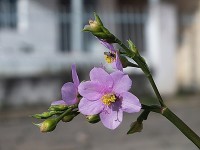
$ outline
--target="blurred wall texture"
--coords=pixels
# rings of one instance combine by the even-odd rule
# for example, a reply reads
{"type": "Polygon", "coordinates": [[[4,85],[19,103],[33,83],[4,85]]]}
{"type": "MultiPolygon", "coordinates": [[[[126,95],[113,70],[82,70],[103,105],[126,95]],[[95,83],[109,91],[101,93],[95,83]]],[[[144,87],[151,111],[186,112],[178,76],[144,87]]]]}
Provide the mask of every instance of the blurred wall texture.
{"type": "MultiPolygon", "coordinates": [[[[82,76],[86,76],[86,72],[95,65],[99,65],[103,61],[103,52],[105,48],[99,44],[98,40],[89,34],[81,32],[84,25],[88,24],[88,20],[93,18],[93,12],[96,11],[102,19],[106,27],[125,42],[128,39],[132,39],[150,65],[156,82],[162,94],[169,95],[173,95],[179,90],[200,92],[200,0],[194,0],[189,1],[185,0],[125,0],[127,1],[119,0],[57,0],[0,0],[0,105],[5,105],[10,104],[19,105],[24,103],[51,102],[60,96],[60,88],[64,82],[71,80],[70,71],[70,67],[72,63],[76,63],[82,76]],[[63,71],[66,78],[63,80],[63,71]]],[[[133,73],[138,76],[142,76],[140,71],[135,70],[133,73]]]]}

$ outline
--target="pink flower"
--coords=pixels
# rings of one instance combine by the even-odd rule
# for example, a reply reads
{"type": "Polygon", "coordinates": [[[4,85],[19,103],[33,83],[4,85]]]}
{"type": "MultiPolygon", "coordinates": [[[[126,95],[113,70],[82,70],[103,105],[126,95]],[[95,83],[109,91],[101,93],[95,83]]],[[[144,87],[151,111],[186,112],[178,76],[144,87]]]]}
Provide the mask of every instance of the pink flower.
{"type": "Polygon", "coordinates": [[[110,52],[106,52],[104,53],[105,57],[105,61],[106,59],[107,63],[111,63],[111,64],[113,68],[118,70],[123,71],[123,67],[119,57],[119,54],[117,50],[115,50],[113,45],[105,41],[101,40],[100,39],[101,44],[105,46],[106,48],[110,50],[110,52]]]}
{"type": "Polygon", "coordinates": [[[85,115],[92,115],[99,114],[102,122],[104,126],[110,129],[114,129],[118,127],[122,121],[123,116],[123,112],[133,113],[135,112],[139,112],[141,108],[141,105],[137,97],[130,93],[129,90],[131,88],[132,82],[128,75],[125,74],[121,71],[116,71],[110,74],[107,73],[104,69],[100,68],[93,68],[90,72],[90,81],[81,82],[78,88],[79,93],[84,97],[81,99],[78,107],[80,112],[85,115]]]}
{"type": "Polygon", "coordinates": [[[72,105],[77,103],[78,101],[78,97],[77,99],[78,93],[78,87],[80,83],[76,70],[76,66],[74,65],[73,64],[71,68],[72,70],[72,74],[73,84],[72,82],[68,82],[63,85],[61,89],[62,99],[62,100],[55,101],[50,105],[72,105]]]}

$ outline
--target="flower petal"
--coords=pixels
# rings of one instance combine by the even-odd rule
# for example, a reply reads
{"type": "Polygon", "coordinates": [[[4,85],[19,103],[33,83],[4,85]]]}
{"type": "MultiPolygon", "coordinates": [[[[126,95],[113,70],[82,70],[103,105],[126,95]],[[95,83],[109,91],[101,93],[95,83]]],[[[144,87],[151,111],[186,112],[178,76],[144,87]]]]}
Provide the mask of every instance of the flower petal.
{"type": "Polygon", "coordinates": [[[115,69],[122,71],[123,71],[123,67],[120,59],[119,56],[118,52],[116,52],[116,61],[112,63],[112,67],[115,69]]]}
{"type": "Polygon", "coordinates": [[[58,101],[54,101],[50,104],[53,105],[67,105],[65,101],[61,100],[56,100],[58,101]]]}
{"type": "Polygon", "coordinates": [[[74,83],[77,88],[80,83],[77,73],[76,69],[76,65],[74,63],[71,67],[72,71],[72,78],[74,83]]]}
{"type": "Polygon", "coordinates": [[[62,99],[67,103],[65,104],[71,105],[76,103],[77,101],[77,89],[75,85],[73,84],[75,83],[69,82],[67,83],[65,83],[61,89],[62,97],[62,99]]]}
{"type": "Polygon", "coordinates": [[[114,92],[119,94],[123,92],[126,92],[131,88],[132,82],[128,75],[127,75],[121,71],[116,71],[110,74],[112,77],[114,82],[113,89],[114,92]]]}
{"type": "Polygon", "coordinates": [[[104,126],[110,129],[114,129],[118,127],[122,121],[123,117],[123,111],[120,109],[113,109],[109,107],[105,107],[107,108],[103,110],[100,114],[100,118],[104,126]]]}
{"type": "Polygon", "coordinates": [[[113,52],[116,52],[116,50],[115,50],[113,45],[109,43],[105,42],[107,41],[100,40],[100,43],[106,47],[108,49],[113,52]]]}
{"type": "Polygon", "coordinates": [[[98,82],[94,81],[88,81],[80,83],[79,88],[78,86],[78,90],[80,94],[80,95],[88,99],[89,100],[96,100],[101,98],[105,90],[103,86],[98,82]]]}
{"type": "Polygon", "coordinates": [[[121,106],[123,111],[130,113],[137,112],[139,112],[141,109],[141,104],[139,100],[136,96],[129,92],[123,92],[125,93],[121,93],[120,95],[122,98],[122,104],[121,106]]]}
{"type": "Polygon", "coordinates": [[[78,107],[80,112],[85,115],[93,115],[98,114],[103,110],[104,106],[100,100],[92,101],[85,98],[82,98],[79,103],[78,107]]]}
{"type": "Polygon", "coordinates": [[[95,68],[97,67],[93,68],[90,72],[90,77],[91,81],[96,81],[103,85],[108,89],[112,88],[113,84],[113,80],[112,78],[105,70],[101,68],[95,68]]]}

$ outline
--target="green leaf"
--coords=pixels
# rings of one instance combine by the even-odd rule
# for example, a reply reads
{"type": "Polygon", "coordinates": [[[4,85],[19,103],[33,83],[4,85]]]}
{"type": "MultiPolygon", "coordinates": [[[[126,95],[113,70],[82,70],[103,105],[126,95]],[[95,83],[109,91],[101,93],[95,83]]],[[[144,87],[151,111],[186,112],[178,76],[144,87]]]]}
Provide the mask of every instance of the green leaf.
{"type": "Polygon", "coordinates": [[[132,134],[137,132],[141,132],[143,128],[143,123],[141,122],[136,121],[132,123],[130,128],[128,132],[126,133],[128,134],[132,134]]]}
{"type": "Polygon", "coordinates": [[[141,104],[148,106],[160,106],[160,105],[159,101],[155,98],[149,97],[145,98],[141,98],[140,100],[141,104]]]}

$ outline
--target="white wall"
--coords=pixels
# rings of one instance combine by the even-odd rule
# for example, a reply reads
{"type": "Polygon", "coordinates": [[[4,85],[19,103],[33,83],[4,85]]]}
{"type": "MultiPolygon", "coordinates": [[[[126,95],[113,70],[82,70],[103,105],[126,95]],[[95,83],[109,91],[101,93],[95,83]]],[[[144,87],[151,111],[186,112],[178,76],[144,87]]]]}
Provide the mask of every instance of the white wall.
{"type": "Polygon", "coordinates": [[[177,14],[176,7],[172,4],[167,3],[157,0],[150,0],[148,21],[147,22],[146,28],[147,38],[147,49],[148,55],[150,58],[149,60],[152,68],[154,72],[154,76],[156,84],[157,84],[158,88],[162,94],[170,95],[175,93],[177,88],[177,80],[176,61],[177,55],[176,57],[177,45],[177,14]]]}

